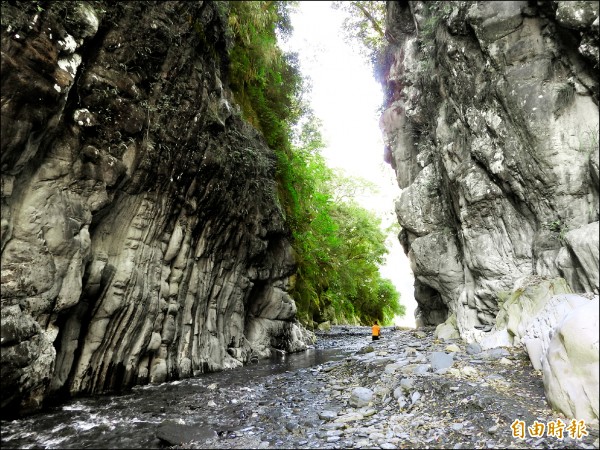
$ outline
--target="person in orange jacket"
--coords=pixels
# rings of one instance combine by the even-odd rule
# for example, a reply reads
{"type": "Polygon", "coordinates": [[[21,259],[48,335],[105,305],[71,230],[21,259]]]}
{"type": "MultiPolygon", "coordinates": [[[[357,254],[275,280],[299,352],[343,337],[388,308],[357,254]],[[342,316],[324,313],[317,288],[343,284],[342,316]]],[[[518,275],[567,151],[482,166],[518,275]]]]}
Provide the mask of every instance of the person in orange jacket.
{"type": "Polygon", "coordinates": [[[380,327],[376,321],[372,327],[372,341],[379,340],[380,336],[380,327]]]}

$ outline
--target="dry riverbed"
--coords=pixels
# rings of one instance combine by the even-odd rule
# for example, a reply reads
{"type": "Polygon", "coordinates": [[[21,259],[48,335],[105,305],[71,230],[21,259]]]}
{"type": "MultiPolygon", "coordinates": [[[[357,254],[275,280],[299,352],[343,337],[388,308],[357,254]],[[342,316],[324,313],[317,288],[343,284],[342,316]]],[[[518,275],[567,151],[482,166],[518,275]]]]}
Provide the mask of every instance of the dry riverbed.
{"type": "MultiPolygon", "coordinates": [[[[417,330],[403,330],[385,329],[381,341],[371,342],[368,327],[334,327],[331,333],[319,335],[318,348],[338,347],[352,350],[345,359],[270,377],[255,389],[253,400],[236,404],[245,426],[224,431],[218,436],[181,445],[177,448],[516,448],[598,448],[598,429],[588,425],[569,428],[571,421],[550,409],[545,400],[541,375],[533,369],[525,352],[520,349],[496,349],[483,351],[476,345],[467,346],[459,341],[437,341],[433,339],[433,329],[417,330]],[[553,433],[548,433],[549,425],[559,426],[553,433]],[[559,419],[565,425],[561,439],[559,419]]],[[[232,402],[223,391],[220,402],[232,402]]]]}

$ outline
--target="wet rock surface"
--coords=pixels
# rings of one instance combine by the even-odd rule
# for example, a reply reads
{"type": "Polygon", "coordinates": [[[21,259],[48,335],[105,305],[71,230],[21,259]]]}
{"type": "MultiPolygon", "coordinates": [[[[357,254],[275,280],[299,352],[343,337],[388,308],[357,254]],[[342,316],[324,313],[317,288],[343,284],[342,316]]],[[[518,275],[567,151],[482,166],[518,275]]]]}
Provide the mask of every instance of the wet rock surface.
{"type": "Polygon", "coordinates": [[[509,448],[598,448],[598,430],[586,426],[587,434],[578,439],[571,437],[567,429],[572,421],[551,410],[545,400],[541,374],[533,369],[525,352],[519,348],[482,350],[472,346],[468,348],[460,341],[438,341],[433,338],[433,329],[407,331],[384,329],[382,340],[371,343],[367,327],[333,327],[330,334],[320,333],[318,346],[325,348],[342,343],[353,352],[344,359],[293,372],[275,375],[266,382],[264,394],[268,397],[250,406],[247,428],[230,432],[203,442],[188,442],[178,448],[509,448]],[[546,425],[559,420],[565,424],[563,439],[547,434],[532,437],[527,429],[536,422],[546,425]],[[352,394],[358,388],[374,392],[371,401],[360,407],[352,407],[352,394]],[[441,353],[451,355],[451,365],[433,371],[432,363],[441,353]],[[525,428],[524,439],[514,437],[511,425],[516,420],[523,421],[525,428]]]}

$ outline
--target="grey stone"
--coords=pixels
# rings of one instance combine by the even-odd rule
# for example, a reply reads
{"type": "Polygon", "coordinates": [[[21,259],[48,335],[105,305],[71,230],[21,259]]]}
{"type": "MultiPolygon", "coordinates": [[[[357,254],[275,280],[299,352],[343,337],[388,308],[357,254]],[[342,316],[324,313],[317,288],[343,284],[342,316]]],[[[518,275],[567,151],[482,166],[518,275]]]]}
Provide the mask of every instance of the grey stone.
{"type": "Polygon", "coordinates": [[[477,343],[468,343],[466,347],[466,353],[473,355],[478,354],[482,352],[482,350],[481,346],[477,343]]]}
{"type": "Polygon", "coordinates": [[[414,379],[412,378],[404,378],[400,380],[400,387],[406,392],[414,388],[414,379]]]}
{"type": "Polygon", "coordinates": [[[432,352],[429,358],[432,370],[437,370],[451,367],[454,361],[453,354],[447,354],[444,352],[432,352]]]}
{"type": "Polygon", "coordinates": [[[361,413],[355,412],[351,412],[346,414],[339,416],[335,419],[335,422],[340,423],[344,423],[358,421],[362,420],[364,417],[361,413]]]}
{"type": "Polygon", "coordinates": [[[287,422],[285,423],[285,427],[289,432],[293,432],[295,431],[299,428],[299,424],[296,422],[287,422]]]}
{"type": "Polygon", "coordinates": [[[338,415],[337,412],[329,410],[325,410],[318,413],[319,418],[323,420],[332,420],[336,418],[337,418],[338,415]]]}
{"type": "Polygon", "coordinates": [[[486,350],[480,354],[480,357],[493,360],[500,359],[506,356],[508,356],[511,354],[504,348],[495,348],[487,350],[486,350]]]}
{"type": "Polygon", "coordinates": [[[592,2],[580,1],[559,1],[556,13],[556,18],[565,27],[576,29],[584,29],[589,28],[598,16],[598,5],[592,2]]]}
{"type": "Polygon", "coordinates": [[[411,404],[415,405],[414,404],[421,398],[421,396],[420,392],[416,391],[411,395],[411,404]]]}
{"type": "Polygon", "coordinates": [[[459,347],[455,344],[451,344],[447,346],[446,346],[445,350],[446,352],[457,353],[461,351],[459,347]]]}
{"type": "Polygon", "coordinates": [[[374,352],[374,347],[371,345],[370,345],[360,348],[357,353],[362,354],[364,354],[374,352]]]}
{"type": "Polygon", "coordinates": [[[384,373],[388,374],[392,374],[398,369],[407,364],[387,364],[384,369],[384,373]]]}
{"type": "Polygon", "coordinates": [[[428,364],[419,364],[413,369],[412,373],[415,374],[423,374],[429,372],[429,371],[431,368],[432,367],[428,364]]]}
{"type": "Polygon", "coordinates": [[[358,408],[369,405],[373,398],[373,392],[371,389],[363,387],[357,387],[352,390],[349,400],[349,404],[354,407],[358,408]]]}
{"type": "Polygon", "coordinates": [[[326,432],[326,436],[341,436],[345,433],[341,430],[339,429],[335,429],[333,430],[329,430],[326,432]]]}
{"type": "Polygon", "coordinates": [[[404,390],[400,386],[396,388],[395,388],[393,393],[393,397],[396,399],[398,399],[403,396],[404,390]]]}
{"type": "Polygon", "coordinates": [[[443,323],[437,326],[434,335],[437,339],[444,340],[455,339],[460,337],[459,330],[458,332],[456,318],[454,314],[451,314],[447,320],[443,323]]]}

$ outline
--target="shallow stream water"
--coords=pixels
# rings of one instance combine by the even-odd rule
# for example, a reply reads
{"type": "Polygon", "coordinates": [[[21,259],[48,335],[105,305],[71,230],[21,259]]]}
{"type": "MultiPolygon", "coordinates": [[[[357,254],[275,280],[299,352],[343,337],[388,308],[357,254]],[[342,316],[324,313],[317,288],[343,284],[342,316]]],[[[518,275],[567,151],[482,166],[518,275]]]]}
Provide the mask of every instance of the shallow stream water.
{"type": "Polygon", "coordinates": [[[190,434],[198,441],[228,434],[251,433],[253,429],[259,430],[255,410],[262,405],[275,404],[279,401],[285,401],[285,394],[272,390],[270,378],[283,373],[292,377],[310,375],[311,367],[344,358],[352,348],[331,348],[327,349],[310,349],[301,353],[282,356],[233,370],[207,374],[196,378],[154,385],[137,386],[125,394],[78,398],[40,413],[19,420],[1,421],[1,436],[2,448],[162,448],[169,447],[157,437],[157,429],[168,420],[190,427],[190,434]]]}

